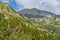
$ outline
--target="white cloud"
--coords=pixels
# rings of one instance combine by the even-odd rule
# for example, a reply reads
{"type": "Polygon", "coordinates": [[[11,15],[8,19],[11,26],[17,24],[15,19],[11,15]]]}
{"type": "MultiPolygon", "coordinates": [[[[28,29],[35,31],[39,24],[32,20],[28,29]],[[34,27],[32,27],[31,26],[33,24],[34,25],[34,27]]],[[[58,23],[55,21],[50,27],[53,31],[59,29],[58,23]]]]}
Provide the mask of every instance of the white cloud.
{"type": "MultiPolygon", "coordinates": [[[[26,8],[30,8],[34,7],[42,10],[46,10],[54,12],[58,14],[60,14],[60,1],[54,0],[15,0],[18,5],[23,5],[25,9],[26,8]]],[[[8,0],[4,0],[6,2],[10,2],[8,0]]]]}
{"type": "Polygon", "coordinates": [[[8,0],[2,0],[0,1],[8,3],[8,0]]]}
{"type": "Polygon", "coordinates": [[[15,1],[19,4],[21,4],[25,7],[30,7],[28,6],[32,7],[30,6],[36,7],[40,9],[50,9],[48,8],[52,9],[56,10],[54,9],[58,7],[57,6],[58,2],[55,0],[17,0],[15,1]],[[49,6],[50,6],[50,7],[49,8],[49,6]]]}
{"type": "Polygon", "coordinates": [[[58,5],[57,4],[56,0],[17,0],[15,1],[19,4],[21,4],[25,6],[34,5],[32,6],[38,5],[38,7],[40,3],[41,4],[44,2],[50,5],[54,6],[58,5]]]}

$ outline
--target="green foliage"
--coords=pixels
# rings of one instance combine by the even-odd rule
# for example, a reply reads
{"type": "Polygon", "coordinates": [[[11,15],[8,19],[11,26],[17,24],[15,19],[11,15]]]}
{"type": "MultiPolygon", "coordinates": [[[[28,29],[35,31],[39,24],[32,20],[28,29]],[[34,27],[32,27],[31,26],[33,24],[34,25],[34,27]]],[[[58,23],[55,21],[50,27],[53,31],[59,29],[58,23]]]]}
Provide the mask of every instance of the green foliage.
{"type": "MultiPolygon", "coordinates": [[[[1,10],[5,10],[0,12],[0,40],[57,40],[57,38],[59,38],[59,36],[60,35],[59,32],[56,32],[60,30],[53,25],[51,24],[46,24],[47,23],[47,21],[43,20],[43,22],[41,22],[40,25],[39,22],[34,21],[35,19],[32,20],[32,19],[27,18],[18,14],[18,13],[13,10],[13,9],[9,8],[8,6],[5,6],[6,4],[3,3],[0,3],[0,8],[1,10]],[[3,5],[3,9],[1,9],[2,6],[3,5]],[[50,32],[51,30],[55,32],[50,32]],[[56,29],[57,31],[54,31],[56,29]],[[55,33],[57,33],[55,34],[55,33]],[[5,9],[6,9],[6,10],[5,9]],[[58,30],[57,29],[58,29],[58,30]],[[57,34],[57,35],[56,35],[57,34]]],[[[59,39],[58,39],[59,40],[59,39]]]]}

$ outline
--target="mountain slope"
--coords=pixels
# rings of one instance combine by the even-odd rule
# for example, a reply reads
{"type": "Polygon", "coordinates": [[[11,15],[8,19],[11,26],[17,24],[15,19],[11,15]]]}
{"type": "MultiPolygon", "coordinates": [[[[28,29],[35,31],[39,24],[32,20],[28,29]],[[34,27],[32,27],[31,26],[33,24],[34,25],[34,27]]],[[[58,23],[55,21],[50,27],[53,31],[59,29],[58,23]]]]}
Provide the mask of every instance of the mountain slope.
{"type": "Polygon", "coordinates": [[[31,8],[33,9],[22,9],[20,12],[21,14],[29,18],[29,20],[33,22],[34,24],[32,25],[35,25],[34,28],[35,26],[39,29],[47,30],[46,29],[50,32],[51,32],[55,35],[56,39],[56,40],[60,40],[59,36],[60,38],[60,31],[59,33],[60,29],[60,20],[59,22],[60,18],[60,15],[56,15],[52,13],[45,11],[39,10],[35,8],[31,8]],[[51,20],[52,19],[54,20],[51,20]]]}
{"type": "Polygon", "coordinates": [[[32,18],[32,17],[36,18],[47,17],[47,18],[50,17],[55,17],[56,15],[50,12],[41,10],[34,8],[30,9],[22,9],[20,12],[21,14],[27,17],[32,18]]]}
{"type": "MultiPolygon", "coordinates": [[[[30,19],[24,16],[18,15],[20,14],[16,12],[11,8],[10,8],[8,4],[4,3],[1,3],[0,1],[0,40],[56,40],[54,33],[49,32],[47,29],[43,28],[39,28],[35,25],[37,25],[35,22],[31,21],[30,20],[30,19]]],[[[40,27],[40,26],[39,25],[39,27],[40,27]]]]}

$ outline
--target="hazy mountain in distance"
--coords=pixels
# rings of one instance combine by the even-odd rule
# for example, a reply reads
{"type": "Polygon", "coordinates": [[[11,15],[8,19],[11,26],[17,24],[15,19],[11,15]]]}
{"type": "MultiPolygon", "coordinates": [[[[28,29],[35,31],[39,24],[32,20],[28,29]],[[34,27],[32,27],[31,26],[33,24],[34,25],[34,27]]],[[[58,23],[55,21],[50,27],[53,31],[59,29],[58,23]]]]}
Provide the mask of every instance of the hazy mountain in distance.
{"type": "Polygon", "coordinates": [[[33,8],[31,9],[22,9],[20,12],[21,14],[27,17],[38,17],[36,18],[41,17],[49,17],[50,16],[55,17],[56,15],[50,12],[37,9],[38,8],[33,8]]]}

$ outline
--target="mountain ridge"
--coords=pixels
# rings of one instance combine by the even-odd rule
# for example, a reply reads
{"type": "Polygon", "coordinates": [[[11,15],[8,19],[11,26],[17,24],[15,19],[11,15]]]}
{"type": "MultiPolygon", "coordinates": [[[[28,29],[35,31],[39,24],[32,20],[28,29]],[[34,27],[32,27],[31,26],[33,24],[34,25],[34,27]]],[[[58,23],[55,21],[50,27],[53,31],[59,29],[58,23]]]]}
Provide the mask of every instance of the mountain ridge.
{"type": "Polygon", "coordinates": [[[22,15],[23,15],[27,17],[32,17],[30,18],[35,17],[37,18],[42,17],[46,17],[47,16],[48,18],[49,15],[53,17],[57,17],[59,15],[54,14],[54,13],[42,10],[40,10],[36,8],[26,9],[26,8],[19,11],[22,15]]]}

